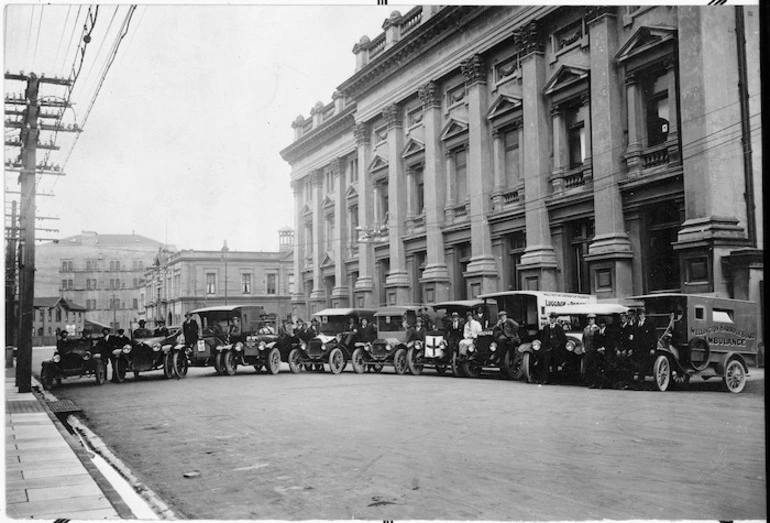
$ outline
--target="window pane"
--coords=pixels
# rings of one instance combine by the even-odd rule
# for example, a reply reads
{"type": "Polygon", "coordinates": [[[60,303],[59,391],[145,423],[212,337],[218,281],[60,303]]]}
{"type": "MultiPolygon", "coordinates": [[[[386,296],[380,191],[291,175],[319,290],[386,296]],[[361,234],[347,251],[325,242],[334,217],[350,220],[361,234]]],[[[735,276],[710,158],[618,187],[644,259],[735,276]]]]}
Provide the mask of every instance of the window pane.
{"type": "Polygon", "coordinates": [[[457,189],[457,201],[458,203],[465,200],[468,194],[467,185],[467,167],[466,152],[463,150],[459,150],[455,155],[455,169],[457,189]]]}

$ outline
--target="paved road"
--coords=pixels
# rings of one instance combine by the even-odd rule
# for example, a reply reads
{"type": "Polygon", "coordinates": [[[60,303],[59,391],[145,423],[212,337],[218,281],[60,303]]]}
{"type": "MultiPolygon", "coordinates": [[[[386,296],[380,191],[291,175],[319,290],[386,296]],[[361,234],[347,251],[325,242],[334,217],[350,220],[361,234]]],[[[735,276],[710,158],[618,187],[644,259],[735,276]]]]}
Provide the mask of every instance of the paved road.
{"type": "Polygon", "coordinates": [[[96,387],[91,380],[66,383],[54,392],[83,406],[84,420],[139,477],[183,516],[199,519],[464,519],[476,520],[673,519],[765,519],[764,371],[755,369],[745,391],[738,395],[723,393],[714,381],[695,383],[689,392],[642,392],[597,390],[568,386],[539,386],[497,379],[493,374],[476,381],[428,374],[419,376],[332,374],[266,375],[243,369],[234,377],[218,377],[209,369],[192,369],[186,380],[164,380],[158,372],[144,374],[141,379],[96,387]],[[199,471],[199,477],[183,478],[185,472],[199,471]]]}

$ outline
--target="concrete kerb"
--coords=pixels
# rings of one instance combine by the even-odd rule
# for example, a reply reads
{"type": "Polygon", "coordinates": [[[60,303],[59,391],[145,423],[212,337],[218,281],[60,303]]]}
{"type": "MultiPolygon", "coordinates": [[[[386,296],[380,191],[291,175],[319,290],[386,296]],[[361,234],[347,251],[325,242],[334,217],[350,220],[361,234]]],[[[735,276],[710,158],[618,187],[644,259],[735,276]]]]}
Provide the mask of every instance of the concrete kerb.
{"type": "Polygon", "coordinates": [[[130,485],[145,501],[150,507],[161,519],[168,520],[175,520],[179,518],[168,506],[161,498],[135,476],[131,471],[109,448],[100,438],[87,427],[81,423],[79,419],[72,415],[67,417],[67,423],[78,433],[89,446],[92,451],[98,454],[126,480],[130,485]]]}

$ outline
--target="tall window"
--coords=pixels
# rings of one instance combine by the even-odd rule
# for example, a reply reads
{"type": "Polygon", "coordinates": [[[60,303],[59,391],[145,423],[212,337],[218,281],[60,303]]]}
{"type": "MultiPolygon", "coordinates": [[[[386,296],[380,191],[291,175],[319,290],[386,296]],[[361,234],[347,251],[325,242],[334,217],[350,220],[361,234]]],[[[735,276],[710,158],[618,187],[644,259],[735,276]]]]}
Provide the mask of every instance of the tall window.
{"type": "Polygon", "coordinates": [[[55,320],[56,322],[60,322],[62,321],[62,317],[61,310],[59,307],[56,307],[55,314],[55,320]]]}
{"type": "Polygon", "coordinates": [[[242,280],[241,286],[243,294],[252,294],[252,274],[248,273],[241,274],[242,280]]]}
{"type": "Polygon", "coordinates": [[[649,76],[642,86],[646,110],[645,120],[647,137],[647,145],[651,147],[666,142],[669,130],[669,119],[668,78],[665,71],[661,71],[649,76]]]}
{"type": "Polygon", "coordinates": [[[267,294],[273,295],[276,294],[277,280],[277,275],[273,273],[267,274],[266,289],[267,294]]]}
{"type": "Polygon", "coordinates": [[[312,222],[307,222],[305,225],[305,248],[304,257],[308,258],[312,257],[314,248],[313,241],[313,229],[312,222]]]}
{"type": "Polygon", "coordinates": [[[569,108],[565,112],[565,119],[567,127],[569,154],[569,165],[570,169],[577,168],[583,165],[586,155],[586,132],[584,120],[585,116],[586,106],[569,108]]]}
{"type": "Polygon", "coordinates": [[[381,223],[386,222],[388,216],[389,210],[388,181],[384,180],[376,184],[378,197],[377,206],[377,221],[381,223]]]}
{"type": "Polygon", "coordinates": [[[358,220],[358,205],[354,205],[349,207],[348,214],[349,232],[349,236],[351,240],[351,246],[358,246],[358,231],[357,229],[359,225],[358,220]]]}
{"type": "Polygon", "coordinates": [[[424,212],[425,199],[424,196],[424,172],[422,167],[415,169],[414,175],[415,191],[415,212],[418,216],[424,212]]]}
{"type": "Polygon", "coordinates": [[[72,272],[73,270],[73,262],[71,261],[62,261],[62,271],[65,272],[72,272]]]}
{"type": "Polygon", "coordinates": [[[349,183],[354,183],[358,181],[358,160],[357,156],[353,156],[349,163],[348,162],[349,183]]]}
{"type": "Polygon", "coordinates": [[[206,294],[211,295],[216,294],[216,273],[206,273],[206,294]]]}
{"type": "Polygon", "coordinates": [[[466,199],[468,195],[467,180],[467,153],[465,149],[461,148],[454,152],[453,155],[456,193],[456,203],[460,203],[466,199]]]}
{"type": "Polygon", "coordinates": [[[519,133],[518,129],[506,131],[503,135],[505,171],[505,180],[509,186],[519,181],[519,133]]]}
{"type": "Polygon", "coordinates": [[[137,298],[133,298],[132,307],[134,309],[138,309],[138,300],[137,298]]]}
{"type": "Polygon", "coordinates": [[[295,292],[295,276],[293,272],[289,272],[291,273],[288,273],[288,290],[290,294],[294,294],[295,292]]]}
{"type": "Polygon", "coordinates": [[[569,228],[570,250],[570,255],[567,261],[567,270],[569,278],[568,287],[568,292],[585,293],[590,293],[590,277],[588,267],[588,263],[585,258],[588,253],[588,246],[594,234],[594,227],[592,221],[588,220],[580,220],[571,223],[569,228]]]}
{"type": "Polygon", "coordinates": [[[86,282],[86,288],[87,290],[91,290],[92,289],[91,284],[92,279],[87,279],[86,282]]]}
{"type": "Polygon", "coordinates": [[[331,252],[333,249],[334,222],[334,215],[328,215],[325,220],[325,243],[327,252],[331,252]]]}

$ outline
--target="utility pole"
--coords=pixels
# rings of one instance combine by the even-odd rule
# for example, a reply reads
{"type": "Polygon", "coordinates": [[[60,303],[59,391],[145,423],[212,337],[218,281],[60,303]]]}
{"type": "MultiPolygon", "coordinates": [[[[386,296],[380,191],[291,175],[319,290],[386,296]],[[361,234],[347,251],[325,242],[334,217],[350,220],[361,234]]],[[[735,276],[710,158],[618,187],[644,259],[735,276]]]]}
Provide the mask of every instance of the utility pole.
{"type": "MultiPolygon", "coordinates": [[[[16,385],[20,393],[31,392],[32,337],[33,333],[35,257],[36,185],[37,166],[36,153],[38,148],[54,150],[59,148],[51,141],[44,144],[39,142],[40,129],[38,124],[41,106],[62,106],[62,103],[38,102],[39,88],[41,83],[70,86],[72,81],[60,78],[39,78],[33,72],[29,75],[5,73],[6,80],[26,81],[26,87],[23,99],[6,97],[5,103],[26,106],[22,113],[22,121],[6,121],[6,127],[21,129],[19,142],[6,140],[6,146],[21,146],[21,161],[19,180],[21,185],[20,234],[22,248],[19,261],[19,311],[18,352],[16,372],[16,385]]],[[[63,131],[80,132],[80,128],[71,128],[57,129],[63,131]]]]}
{"type": "Polygon", "coordinates": [[[221,250],[222,254],[222,259],[224,263],[224,301],[225,307],[228,303],[228,287],[227,285],[228,281],[228,276],[227,272],[228,268],[227,261],[227,254],[229,251],[226,240],[224,240],[224,244],[221,250]]]}
{"type": "Polygon", "coordinates": [[[15,322],[16,314],[16,281],[17,277],[16,273],[17,229],[17,203],[15,200],[11,202],[11,213],[10,217],[11,221],[6,258],[6,297],[5,326],[6,330],[5,343],[6,346],[16,346],[15,332],[16,328],[15,322]]]}

